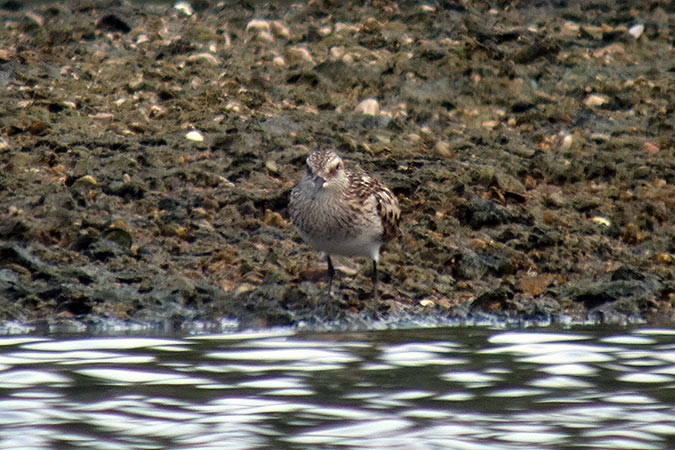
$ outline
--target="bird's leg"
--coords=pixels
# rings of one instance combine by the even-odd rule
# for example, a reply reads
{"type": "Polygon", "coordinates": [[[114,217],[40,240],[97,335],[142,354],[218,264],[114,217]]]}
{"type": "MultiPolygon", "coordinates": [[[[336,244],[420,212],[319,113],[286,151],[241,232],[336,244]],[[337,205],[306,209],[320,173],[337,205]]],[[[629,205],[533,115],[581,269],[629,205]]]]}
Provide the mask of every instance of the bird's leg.
{"type": "Polygon", "coordinates": [[[332,294],[332,283],[335,272],[330,255],[328,253],[326,256],[327,261],[327,265],[328,271],[327,269],[328,279],[328,296],[330,297],[332,294]]]}
{"type": "Polygon", "coordinates": [[[374,300],[379,301],[380,300],[378,288],[378,280],[377,261],[373,260],[372,271],[371,277],[372,277],[373,294],[374,300]]]}

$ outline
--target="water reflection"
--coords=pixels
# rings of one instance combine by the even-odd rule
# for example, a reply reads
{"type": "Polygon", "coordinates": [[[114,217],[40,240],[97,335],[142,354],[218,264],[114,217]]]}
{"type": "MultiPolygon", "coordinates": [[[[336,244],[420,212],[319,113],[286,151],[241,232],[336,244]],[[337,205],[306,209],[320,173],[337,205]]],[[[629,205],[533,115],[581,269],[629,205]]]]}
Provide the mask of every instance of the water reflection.
{"type": "Polygon", "coordinates": [[[618,448],[647,449],[675,448],[675,329],[622,329],[621,333],[584,329],[566,332],[504,331],[470,328],[439,328],[435,329],[346,334],[295,335],[287,329],[262,333],[212,335],[174,339],[134,337],[61,339],[38,337],[0,337],[0,448],[82,448],[93,449],[172,448],[176,449],[239,448],[438,448],[475,449],[618,448]]]}

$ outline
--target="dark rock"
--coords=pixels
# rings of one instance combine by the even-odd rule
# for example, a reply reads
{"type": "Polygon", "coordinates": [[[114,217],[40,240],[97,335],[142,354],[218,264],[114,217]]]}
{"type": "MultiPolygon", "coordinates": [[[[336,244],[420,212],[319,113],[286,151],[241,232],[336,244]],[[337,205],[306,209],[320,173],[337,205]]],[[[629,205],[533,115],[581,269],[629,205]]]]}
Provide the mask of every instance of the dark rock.
{"type": "Polygon", "coordinates": [[[115,32],[128,33],[131,31],[131,27],[123,20],[117,16],[113,14],[109,14],[104,16],[97,22],[96,27],[101,30],[115,32]]]}
{"type": "Polygon", "coordinates": [[[54,270],[38,258],[33,255],[27,250],[19,245],[9,244],[0,245],[0,264],[15,264],[28,270],[33,277],[42,278],[53,278],[55,275],[54,270]]]}
{"type": "Polygon", "coordinates": [[[576,302],[581,303],[590,310],[602,307],[607,314],[606,306],[610,304],[615,311],[618,307],[624,312],[637,315],[646,311],[646,309],[655,305],[656,300],[662,297],[663,284],[657,276],[641,273],[628,267],[621,267],[612,274],[610,281],[602,281],[587,283],[570,288],[564,296],[576,302]]]}
{"type": "Polygon", "coordinates": [[[561,50],[559,43],[549,38],[540,38],[516,53],[512,57],[513,61],[520,64],[528,64],[542,57],[551,57],[557,55],[561,50]]]}
{"type": "Polygon", "coordinates": [[[470,311],[473,313],[479,312],[492,313],[499,313],[516,312],[519,308],[516,302],[513,302],[514,294],[510,289],[503,287],[495,290],[486,292],[477,297],[471,304],[470,311]]]}
{"type": "Polygon", "coordinates": [[[476,229],[498,225],[511,222],[516,220],[516,216],[504,207],[498,206],[491,201],[479,199],[475,199],[459,207],[459,217],[460,221],[476,229]]]}
{"type": "Polygon", "coordinates": [[[505,261],[495,256],[490,254],[475,252],[468,249],[464,249],[453,257],[454,261],[451,272],[452,276],[458,279],[479,279],[488,274],[494,275],[504,272],[505,261]]]}

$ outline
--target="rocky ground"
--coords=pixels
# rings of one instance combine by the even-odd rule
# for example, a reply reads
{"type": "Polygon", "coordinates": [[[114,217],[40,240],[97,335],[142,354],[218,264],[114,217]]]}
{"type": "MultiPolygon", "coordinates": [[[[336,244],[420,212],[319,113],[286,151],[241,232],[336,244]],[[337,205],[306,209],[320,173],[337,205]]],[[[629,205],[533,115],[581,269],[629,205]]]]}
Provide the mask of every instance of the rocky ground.
{"type": "Polygon", "coordinates": [[[673,1],[490,2],[470,1],[344,3],[331,1],[287,2],[193,0],[191,4],[150,3],[104,0],[29,3],[7,0],[0,2],[0,316],[5,323],[42,324],[161,323],[179,327],[197,321],[234,320],[246,327],[321,323],[374,314],[385,321],[490,317],[510,320],[565,317],[582,320],[621,321],[639,316],[655,324],[675,320],[675,70],[673,1]],[[349,161],[377,174],[396,192],[403,210],[402,236],[388,247],[381,264],[382,300],[376,306],[370,296],[369,263],[341,258],[335,298],[324,297],[325,261],[302,241],[287,219],[288,194],[302,173],[305,154],[318,147],[334,147],[349,161]]]}

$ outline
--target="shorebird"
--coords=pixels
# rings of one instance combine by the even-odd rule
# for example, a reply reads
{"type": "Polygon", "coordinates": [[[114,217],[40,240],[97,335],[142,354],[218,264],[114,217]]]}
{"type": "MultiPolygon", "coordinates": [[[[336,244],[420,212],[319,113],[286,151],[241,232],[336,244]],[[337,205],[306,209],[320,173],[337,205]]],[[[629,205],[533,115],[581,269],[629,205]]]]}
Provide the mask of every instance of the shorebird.
{"type": "Polygon", "coordinates": [[[328,294],[331,295],[333,278],[336,273],[330,255],[366,257],[372,259],[372,274],[373,294],[375,299],[379,299],[377,266],[382,245],[395,237],[398,233],[400,219],[400,210],[397,198],[386,186],[367,173],[356,169],[346,168],[340,156],[332,150],[319,150],[310,154],[306,160],[307,169],[302,179],[291,191],[289,207],[291,219],[305,241],[316,249],[325,253],[328,267],[328,294]]]}

